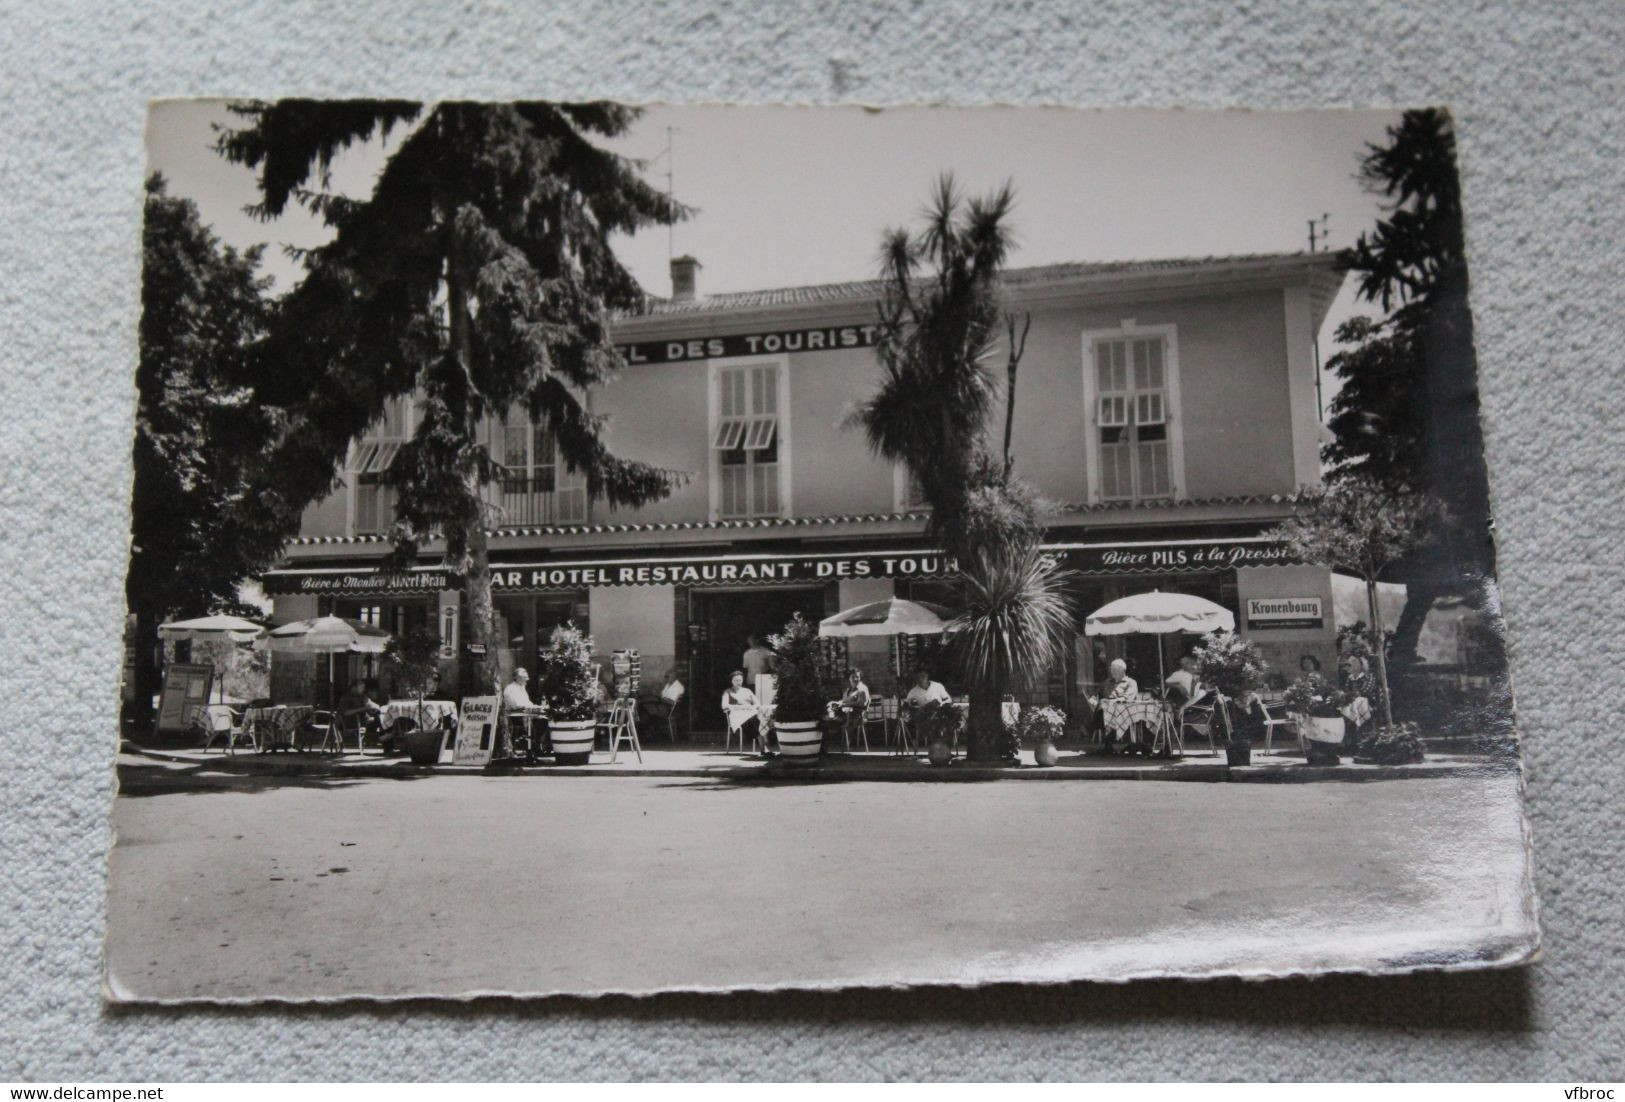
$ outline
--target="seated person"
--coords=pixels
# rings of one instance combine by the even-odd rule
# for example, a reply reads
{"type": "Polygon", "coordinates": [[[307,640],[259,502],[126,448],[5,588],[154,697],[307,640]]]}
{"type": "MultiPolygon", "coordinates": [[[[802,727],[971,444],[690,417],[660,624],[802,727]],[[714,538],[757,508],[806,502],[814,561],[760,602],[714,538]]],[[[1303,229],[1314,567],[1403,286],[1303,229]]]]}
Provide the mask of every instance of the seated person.
{"type": "Polygon", "coordinates": [[[657,694],[651,698],[646,698],[639,703],[645,720],[652,724],[663,723],[675,715],[678,705],[686,692],[686,688],[676,675],[675,669],[668,669],[665,673],[663,683],[657,694]]]}
{"type": "Polygon", "coordinates": [[[848,736],[863,734],[864,717],[870,702],[871,694],[862,678],[861,670],[854,667],[849,672],[846,692],[836,706],[836,711],[842,720],[845,731],[848,736]]]}
{"type": "Polygon", "coordinates": [[[377,737],[381,732],[380,714],[383,709],[368,695],[367,684],[362,678],[354,679],[344,694],[339,698],[337,709],[343,729],[360,729],[363,737],[370,735],[377,737]]]}
{"type": "Polygon", "coordinates": [[[502,694],[504,706],[510,711],[529,712],[536,711],[537,707],[529,696],[527,686],[529,678],[528,671],[521,667],[514,670],[511,681],[503,690],[502,694]]]}
{"type": "MultiPolygon", "coordinates": [[[[1101,733],[1103,744],[1109,749],[1116,740],[1116,732],[1107,727],[1104,702],[1116,700],[1130,701],[1138,699],[1139,693],[1137,682],[1126,674],[1126,661],[1115,658],[1108,667],[1108,677],[1099,696],[1089,700],[1095,710],[1091,721],[1093,729],[1101,733]]],[[[1131,748],[1144,748],[1144,738],[1136,738],[1135,725],[1130,727],[1127,733],[1131,748]]]]}
{"type": "Polygon", "coordinates": [[[1164,684],[1166,688],[1168,701],[1176,708],[1191,704],[1203,698],[1208,690],[1200,684],[1197,674],[1199,664],[1193,655],[1188,654],[1181,657],[1178,669],[1166,678],[1164,684]]]}
{"type": "Polygon", "coordinates": [[[761,733],[758,701],[754,692],[744,684],[745,674],[743,670],[735,670],[731,675],[729,687],[725,689],[722,698],[722,708],[728,719],[728,731],[739,730],[754,746],[760,744],[762,751],[766,753],[766,745],[761,733]]]}
{"type": "Polygon", "coordinates": [[[913,717],[928,709],[952,703],[952,698],[944,686],[939,682],[932,680],[928,671],[922,667],[915,672],[913,686],[906,695],[903,703],[913,717]]]}

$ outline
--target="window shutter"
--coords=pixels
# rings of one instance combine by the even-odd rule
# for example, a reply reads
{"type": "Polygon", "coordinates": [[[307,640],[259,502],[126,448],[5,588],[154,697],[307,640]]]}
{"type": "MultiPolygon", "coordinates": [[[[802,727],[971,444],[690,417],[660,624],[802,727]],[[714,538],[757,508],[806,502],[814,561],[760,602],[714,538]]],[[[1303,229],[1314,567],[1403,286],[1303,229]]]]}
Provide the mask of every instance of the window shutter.
{"type": "Polygon", "coordinates": [[[1098,402],[1098,424],[1102,427],[1125,427],[1128,423],[1128,406],[1127,397],[1123,395],[1102,395],[1098,402]]]}

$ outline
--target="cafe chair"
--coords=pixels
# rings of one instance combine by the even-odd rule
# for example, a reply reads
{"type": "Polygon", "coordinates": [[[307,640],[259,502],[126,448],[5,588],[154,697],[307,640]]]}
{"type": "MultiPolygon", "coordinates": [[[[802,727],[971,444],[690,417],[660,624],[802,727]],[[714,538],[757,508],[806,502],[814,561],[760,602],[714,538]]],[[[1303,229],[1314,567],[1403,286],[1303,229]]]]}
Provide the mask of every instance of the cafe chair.
{"type": "Polygon", "coordinates": [[[203,727],[207,737],[202,750],[206,753],[217,740],[224,740],[224,752],[234,757],[236,743],[244,739],[257,751],[258,747],[251,722],[246,719],[247,709],[239,712],[224,704],[210,704],[199,711],[196,719],[203,727]]]}
{"type": "Polygon", "coordinates": [[[675,719],[686,691],[679,687],[674,696],[667,698],[662,698],[668,705],[668,710],[665,718],[668,729],[668,735],[671,742],[676,743],[675,719]]]}
{"type": "Polygon", "coordinates": [[[366,731],[364,709],[340,713],[338,722],[334,728],[337,754],[345,753],[345,737],[354,734],[357,754],[363,753],[363,742],[366,731]]]}
{"type": "Polygon", "coordinates": [[[509,712],[505,714],[506,726],[510,753],[515,757],[522,756],[528,760],[534,760],[538,751],[533,732],[533,716],[509,712]]]}
{"type": "MultiPolygon", "coordinates": [[[[900,723],[900,699],[891,695],[871,702],[872,709],[878,704],[880,720],[882,726],[881,733],[883,745],[889,744],[895,735],[897,727],[900,723]]],[[[866,714],[866,723],[872,722],[866,714]]]]}
{"type": "Polygon", "coordinates": [[[610,765],[617,761],[619,749],[626,747],[634,751],[640,764],[642,763],[641,747],[636,725],[635,702],[628,698],[621,698],[616,701],[612,708],[609,723],[610,749],[610,765]]]}
{"type": "Polygon", "coordinates": [[[869,750],[867,735],[868,728],[876,724],[880,725],[880,738],[884,747],[888,728],[888,721],[885,714],[884,703],[880,698],[871,697],[863,715],[862,726],[865,737],[865,752],[869,750]]]}
{"type": "Polygon", "coordinates": [[[1213,705],[1187,704],[1180,708],[1175,723],[1180,733],[1181,751],[1183,747],[1183,731],[1188,729],[1207,739],[1211,753],[1215,756],[1219,754],[1214,737],[1214,728],[1217,722],[1213,705]]]}
{"type": "MultiPolygon", "coordinates": [[[[1299,729],[1292,716],[1284,712],[1284,702],[1280,701],[1271,702],[1260,698],[1260,704],[1264,712],[1265,738],[1264,752],[1270,752],[1274,732],[1277,727],[1287,728],[1290,733],[1299,729]]],[[[1301,731],[1299,734],[1300,748],[1302,744],[1301,731]]]]}
{"type": "Polygon", "coordinates": [[[752,717],[742,709],[728,709],[725,713],[727,717],[727,729],[725,733],[724,753],[728,753],[733,739],[737,734],[739,745],[739,753],[745,753],[743,727],[752,717]]]}

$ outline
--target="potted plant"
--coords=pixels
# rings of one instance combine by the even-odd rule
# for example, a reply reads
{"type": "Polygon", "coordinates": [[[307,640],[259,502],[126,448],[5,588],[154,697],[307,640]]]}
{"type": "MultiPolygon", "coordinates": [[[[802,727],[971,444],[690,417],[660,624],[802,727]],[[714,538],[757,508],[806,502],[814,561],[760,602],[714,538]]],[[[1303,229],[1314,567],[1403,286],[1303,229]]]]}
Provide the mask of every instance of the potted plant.
{"type": "Polygon", "coordinates": [[[1066,717],[1064,712],[1054,707],[1029,707],[1022,710],[1015,725],[1015,738],[1017,747],[1030,743],[1033,747],[1036,764],[1043,767],[1054,766],[1058,758],[1055,742],[1064,736],[1066,717]]]}
{"type": "Polygon", "coordinates": [[[935,766],[946,766],[952,762],[952,747],[967,725],[967,711],[950,703],[933,703],[921,708],[915,721],[922,740],[926,743],[928,761],[935,766]]]}
{"type": "Polygon", "coordinates": [[[1336,764],[1338,760],[1336,747],[1342,743],[1345,730],[1342,710],[1349,703],[1350,695],[1319,673],[1308,673],[1294,681],[1284,694],[1287,710],[1299,714],[1309,759],[1315,763],[1336,764]]]}
{"type": "Polygon", "coordinates": [[[1252,710],[1257,692],[1265,684],[1266,670],[1265,665],[1255,645],[1233,633],[1219,631],[1206,636],[1193,653],[1198,663],[1200,680],[1215,690],[1215,719],[1222,718],[1227,734],[1225,749],[1227,765],[1250,765],[1252,710]]]}
{"type": "Polygon", "coordinates": [[[383,660],[384,667],[399,688],[409,695],[415,696],[419,706],[416,726],[404,736],[405,746],[412,762],[418,765],[434,765],[439,761],[444,735],[439,725],[423,723],[422,701],[437,677],[441,643],[438,631],[432,626],[418,625],[402,635],[393,636],[386,644],[383,660]]]}
{"type": "Polygon", "coordinates": [[[597,684],[592,663],[594,641],[572,624],[568,623],[555,629],[541,652],[540,697],[548,718],[548,728],[556,762],[565,766],[589,763],[595,737],[597,684]]]}
{"type": "Polygon", "coordinates": [[[823,732],[821,723],[828,695],[822,689],[817,627],[798,612],[787,623],[782,633],[770,637],[769,643],[777,655],[773,724],[781,755],[786,761],[801,762],[816,761],[822,749],[823,732]]]}

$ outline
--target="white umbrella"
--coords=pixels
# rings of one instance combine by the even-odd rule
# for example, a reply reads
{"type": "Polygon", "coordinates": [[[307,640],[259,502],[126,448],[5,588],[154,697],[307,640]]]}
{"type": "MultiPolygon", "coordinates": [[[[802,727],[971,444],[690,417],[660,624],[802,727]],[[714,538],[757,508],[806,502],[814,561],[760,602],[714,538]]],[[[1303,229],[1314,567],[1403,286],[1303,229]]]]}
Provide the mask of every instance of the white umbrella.
{"type": "MultiPolygon", "coordinates": [[[[161,638],[167,641],[185,641],[251,643],[261,638],[266,631],[263,626],[247,619],[222,614],[160,624],[157,630],[161,638]]],[[[223,678],[215,678],[216,686],[220,692],[220,700],[224,700],[223,678]]]]}
{"type": "Polygon", "coordinates": [[[273,629],[268,638],[273,652],[288,653],[383,653],[391,633],[359,621],[335,616],[325,616],[295,622],[273,629]]]}
{"type": "MultiPolygon", "coordinates": [[[[1128,596],[1109,603],[1087,616],[1085,624],[1085,635],[1166,634],[1186,632],[1204,635],[1216,630],[1234,631],[1234,615],[1222,606],[1197,596],[1154,591],[1128,596]]],[[[1163,665],[1162,651],[1158,645],[1159,686],[1162,682],[1163,665]]]]}
{"type": "Polygon", "coordinates": [[[844,637],[942,634],[953,617],[945,608],[925,603],[893,598],[869,603],[846,610],[820,621],[818,634],[828,637],[844,637]]]}
{"type": "Polygon", "coordinates": [[[158,626],[158,634],[166,640],[253,642],[265,633],[265,628],[261,625],[243,618],[221,614],[165,623],[158,626]]]}
{"type": "MultiPolygon", "coordinates": [[[[295,622],[273,629],[268,637],[273,652],[304,654],[366,653],[375,654],[383,653],[391,635],[387,631],[356,620],[334,616],[326,616],[295,622]]],[[[331,687],[332,667],[329,663],[330,692],[335,690],[331,687]]]]}

